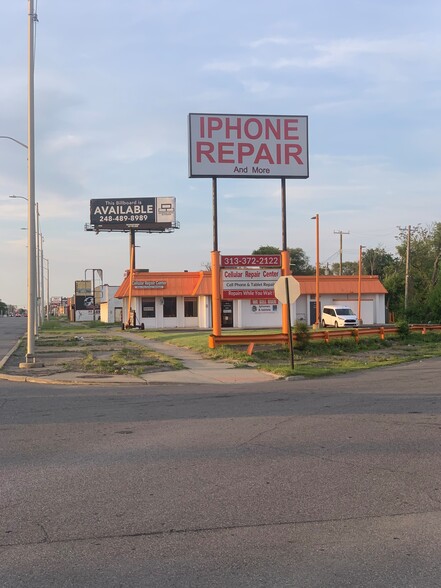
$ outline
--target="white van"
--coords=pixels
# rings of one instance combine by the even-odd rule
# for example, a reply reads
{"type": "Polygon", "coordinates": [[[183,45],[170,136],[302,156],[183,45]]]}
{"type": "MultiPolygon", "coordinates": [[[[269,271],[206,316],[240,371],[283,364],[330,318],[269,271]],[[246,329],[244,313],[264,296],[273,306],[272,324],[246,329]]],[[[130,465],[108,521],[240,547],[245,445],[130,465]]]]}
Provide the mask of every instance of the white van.
{"type": "Polygon", "coordinates": [[[328,305],[323,307],[321,318],[321,323],[324,328],[328,326],[337,328],[340,327],[358,327],[358,320],[352,309],[346,306],[328,305]]]}

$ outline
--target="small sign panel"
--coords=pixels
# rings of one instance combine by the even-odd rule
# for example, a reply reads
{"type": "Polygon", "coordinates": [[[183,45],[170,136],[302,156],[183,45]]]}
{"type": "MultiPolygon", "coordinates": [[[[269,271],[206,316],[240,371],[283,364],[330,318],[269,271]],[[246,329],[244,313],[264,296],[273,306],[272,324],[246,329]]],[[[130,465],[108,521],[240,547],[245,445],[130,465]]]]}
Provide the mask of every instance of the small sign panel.
{"type": "Polygon", "coordinates": [[[300,290],[300,285],[298,281],[292,276],[281,276],[277,281],[274,286],[274,293],[277,298],[281,303],[286,304],[288,303],[288,297],[290,303],[295,302],[299,297],[301,293],[300,290]]]}
{"type": "Polygon", "coordinates": [[[230,267],[281,267],[281,255],[277,254],[272,255],[235,255],[221,256],[220,265],[225,268],[230,267]]]}
{"type": "Polygon", "coordinates": [[[222,290],[222,299],[237,299],[274,298],[274,286],[281,273],[280,269],[254,269],[227,269],[221,270],[222,290]]]}

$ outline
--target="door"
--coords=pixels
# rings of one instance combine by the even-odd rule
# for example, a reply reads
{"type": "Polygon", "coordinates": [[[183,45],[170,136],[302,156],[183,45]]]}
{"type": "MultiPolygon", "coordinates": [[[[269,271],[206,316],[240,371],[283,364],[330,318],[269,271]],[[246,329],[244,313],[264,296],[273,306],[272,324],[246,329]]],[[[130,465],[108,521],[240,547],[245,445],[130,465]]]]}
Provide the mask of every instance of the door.
{"type": "Polygon", "coordinates": [[[233,311],[233,300],[221,300],[221,324],[222,328],[226,328],[233,327],[234,320],[233,311]]]}
{"type": "MultiPolygon", "coordinates": [[[[310,307],[309,324],[311,325],[315,324],[316,320],[316,300],[311,298],[310,303],[310,307]]],[[[319,323],[321,319],[321,305],[319,301],[319,323]]]]}

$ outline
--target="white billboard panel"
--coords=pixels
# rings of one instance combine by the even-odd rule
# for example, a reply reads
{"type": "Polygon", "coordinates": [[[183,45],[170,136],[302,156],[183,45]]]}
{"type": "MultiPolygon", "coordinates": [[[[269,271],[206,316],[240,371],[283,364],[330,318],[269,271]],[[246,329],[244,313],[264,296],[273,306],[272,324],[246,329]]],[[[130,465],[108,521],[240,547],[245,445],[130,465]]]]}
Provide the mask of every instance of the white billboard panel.
{"type": "Polygon", "coordinates": [[[189,117],[189,177],[250,177],[305,178],[309,177],[308,143],[308,116],[299,116],[196,114],[191,113],[189,117]]]}

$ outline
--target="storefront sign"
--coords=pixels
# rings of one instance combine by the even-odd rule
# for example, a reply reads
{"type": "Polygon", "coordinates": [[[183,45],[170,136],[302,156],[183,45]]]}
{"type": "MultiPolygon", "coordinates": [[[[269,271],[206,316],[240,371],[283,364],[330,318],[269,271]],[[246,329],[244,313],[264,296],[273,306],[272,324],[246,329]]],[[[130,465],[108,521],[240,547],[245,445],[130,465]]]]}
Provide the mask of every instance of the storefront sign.
{"type": "Polygon", "coordinates": [[[309,174],[308,149],[308,116],[278,116],[215,114],[189,114],[189,177],[248,177],[307,178],[309,174]]]}
{"type": "Polygon", "coordinates": [[[253,304],[251,307],[252,312],[255,313],[268,313],[277,312],[278,308],[277,304],[273,305],[268,304],[264,305],[257,305],[253,304]]]}
{"type": "Polygon", "coordinates": [[[235,255],[221,256],[220,266],[225,268],[230,267],[281,267],[281,254],[276,254],[274,255],[235,255]]]}
{"type": "Polygon", "coordinates": [[[241,299],[270,298],[274,298],[274,285],[281,274],[281,270],[277,269],[256,269],[225,269],[221,270],[221,278],[223,291],[222,298],[227,299],[241,299]]]}
{"type": "Polygon", "coordinates": [[[166,287],[168,282],[164,281],[151,281],[139,280],[135,280],[131,283],[133,288],[142,289],[162,289],[166,287]]]}
{"type": "Polygon", "coordinates": [[[123,231],[131,229],[144,230],[160,230],[171,227],[176,223],[176,203],[174,197],[148,197],[150,198],[107,199],[92,199],[90,202],[90,224],[96,229],[123,231]]]}

